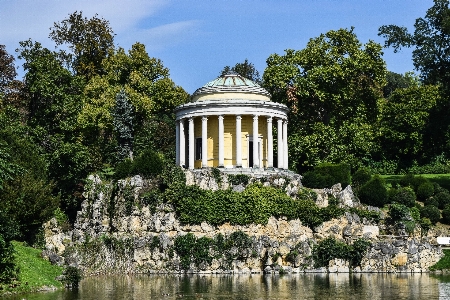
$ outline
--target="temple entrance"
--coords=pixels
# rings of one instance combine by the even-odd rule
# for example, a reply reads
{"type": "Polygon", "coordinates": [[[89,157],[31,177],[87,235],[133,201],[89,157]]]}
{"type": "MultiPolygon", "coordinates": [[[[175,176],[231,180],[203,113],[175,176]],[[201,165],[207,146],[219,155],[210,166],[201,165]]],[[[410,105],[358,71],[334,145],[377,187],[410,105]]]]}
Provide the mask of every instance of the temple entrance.
{"type": "MultiPolygon", "coordinates": [[[[253,151],[255,144],[252,136],[249,136],[248,145],[248,167],[250,168],[254,167],[254,162],[253,151]]],[[[259,158],[259,162],[258,167],[263,167],[262,162],[262,150],[261,145],[262,137],[259,137],[257,143],[256,142],[256,147],[258,147],[259,158]]]]}

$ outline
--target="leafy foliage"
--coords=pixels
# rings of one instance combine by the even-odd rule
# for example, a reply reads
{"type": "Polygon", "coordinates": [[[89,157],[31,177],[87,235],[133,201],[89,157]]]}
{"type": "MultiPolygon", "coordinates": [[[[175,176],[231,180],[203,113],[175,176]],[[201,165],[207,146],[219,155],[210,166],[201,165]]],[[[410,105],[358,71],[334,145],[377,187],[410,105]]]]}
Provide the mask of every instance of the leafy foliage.
{"type": "Polygon", "coordinates": [[[304,173],[303,182],[304,185],[311,188],[322,188],[326,187],[328,188],[337,183],[341,183],[344,188],[350,184],[350,166],[347,164],[331,164],[323,163],[315,167],[313,171],[309,171],[304,173]]]}
{"type": "Polygon", "coordinates": [[[133,159],[133,112],[134,108],[128,100],[124,90],[121,90],[116,97],[116,101],[115,106],[112,113],[113,119],[113,124],[115,132],[116,132],[118,145],[117,146],[117,157],[119,161],[126,158],[133,159]]]}
{"type": "Polygon", "coordinates": [[[431,222],[432,224],[436,224],[440,219],[441,218],[439,209],[435,206],[431,205],[426,205],[420,209],[420,214],[422,218],[428,218],[431,222]]]}
{"type": "Polygon", "coordinates": [[[387,189],[385,185],[385,181],[376,174],[372,179],[362,186],[359,192],[359,197],[361,201],[366,204],[374,206],[381,207],[388,203],[388,198],[387,189]]]}
{"type": "Polygon", "coordinates": [[[354,242],[353,245],[348,245],[342,242],[337,241],[334,237],[330,237],[323,240],[313,247],[312,256],[314,261],[314,265],[316,268],[321,267],[328,267],[329,261],[336,258],[341,259],[348,260],[351,266],[355,267],[361,264],[361,261],[371,244],[369,241],[363,239],[359,239],[354,242]]]}
{"type": "Polygon", "coordinates": [[[413,207],[415,204],[416,196],[413,189],[409,187],[400,187],[397,189],[393,188],[389,190],[389,194],[390,202],[394,202],[400,204],[402,204],[408,207],[413,207]]]}
{"type": "Polygon", "coordinates": [[[230,73],[231,72],[237,73],[238,74],[259,84],[262,82],[259,73],[256,69],[252,63],[248,62],[248,59],[244,59],[246,60],[242,63],[238,63],[233,67],[227,66],[222,70],[220,76],[225,75],[230,73]]]}

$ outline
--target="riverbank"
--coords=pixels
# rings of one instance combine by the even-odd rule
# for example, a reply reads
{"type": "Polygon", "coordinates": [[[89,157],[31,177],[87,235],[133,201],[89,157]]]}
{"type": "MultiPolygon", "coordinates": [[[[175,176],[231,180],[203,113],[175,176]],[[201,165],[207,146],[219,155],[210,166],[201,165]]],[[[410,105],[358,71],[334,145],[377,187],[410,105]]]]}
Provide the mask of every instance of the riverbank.
{"type": "Polygon", "coordinates": [[[17,278],[14,278],[10,284],[0,284],[0,296],[3,296],[11,294],[21,294],[33,292],[54,290],[64,288],[61,282],[54,279],[63,273],[63,267],[52,264],[41,256],[42,250],[33,248],[25,245],[21,242],[13,241],[17,266],[19,270],[17,278]]]}

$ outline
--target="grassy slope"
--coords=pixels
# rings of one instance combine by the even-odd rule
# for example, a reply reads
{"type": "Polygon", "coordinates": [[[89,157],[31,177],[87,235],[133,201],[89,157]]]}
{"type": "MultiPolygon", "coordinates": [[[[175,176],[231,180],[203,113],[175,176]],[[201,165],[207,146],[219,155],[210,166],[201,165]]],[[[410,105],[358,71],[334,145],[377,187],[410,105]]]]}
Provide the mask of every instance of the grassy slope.
{"type": "Polygon", "coordinates": [[[3,292],[24,293],[38,290],[45,286],[52,286],[57,288],[61,288],[62,284],[54,278],[62,274],[63,268],[53,265],[48,261],[45,260],[40,256],[41,250],[30,247],[24,246],[23,243],[17,242],[13,242],[14,248],[16,252],[16,262],[19,269],[19,274],[18,279],[13,283],[17,283],[17,287],[10,287],[10,285],[0,285],[4,289],[0,290],[0,297],[3,292]]]}
{"type": "Polygon", "coordinates": [[[433,271],[439,270],[450,269],[450,249],[443,249],[444,255],[437,263],[430,267],[430,270],[433,271]]]}

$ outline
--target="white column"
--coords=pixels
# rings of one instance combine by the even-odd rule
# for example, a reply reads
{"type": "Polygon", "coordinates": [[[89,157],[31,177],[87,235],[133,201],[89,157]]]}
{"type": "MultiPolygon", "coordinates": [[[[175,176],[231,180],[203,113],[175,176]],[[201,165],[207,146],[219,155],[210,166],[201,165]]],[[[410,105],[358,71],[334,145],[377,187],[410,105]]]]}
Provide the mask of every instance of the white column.
{"type": "Polygon", "coordinates": [[[203,117],[202,118],[202,167],[205,168],[207,167],[207,163],[208,159],[207,154],[208,153],[207,148],[207,122],[208,118],[205,116],[203,117]]]}
{"type": "Polygon", "coordinates": [[[219,163],[218,167],[224,167],[224,119],[223,115],[219,115],[218,118],[218,127],[219,131],[218,136],[219,142],[218,140],[219,152],[219,163]]]}
{"type": "Polygon", "coordinates": [[[268,117],[267,118],[267,160],[268,162],[267,167],[269,168],[273,168],[273,145],[272,126],[272,117],[270,116],[268,117]]]}
{"type": "Polygon", "coordinates": [[[288,121],[286,120],[284,120],[283,125],[283,152],[284,161],[283,163],[284,169],[288,169],[288,146],[287,139],[288,141],[287,134],[287,127],[288,121]]]}
{"type": "Polygon", "coordinates": [[[180,165],[180,120],[177,120],[176,123],[176,165],[180,165]]]}
{"type": "Polygon", "coordinates": [[[190,117],[189,120],[189,147],[188,151],[189,155],[189,169],[194,169],[194,127],[194,121],[193,117],[190,117]]]}
{"type": "Polygon", "coordinates": [[[259,162],[258,135],[258,115],[254,115],[253,118],[253,167],[255,168],[259,168],[259,162]]]}
{"type": "Polygon", "coordinates": [[[180,119],[179,123],[180,127],[180,156],[179,165],[183,167],[186,163],[185,162],[185,134],[184,123],[184,119],[180,119]]]}
{"type": "Polygon", "coordinates": [[[283,137],[282,133],[283,133],[282,119],[278,119],[277,122],[277,135],[278,153],[278,167],[279,169],[283,169],[284,162],[283,155],[284,157],[283,144],[283,137]]]}
{"type": "Polygon", "coordinates": [[[241,135],[241,123],[242,117],[239,115],[237,115],[236,118],[236,167],[242,167],[242,158],[241,135]]]}

